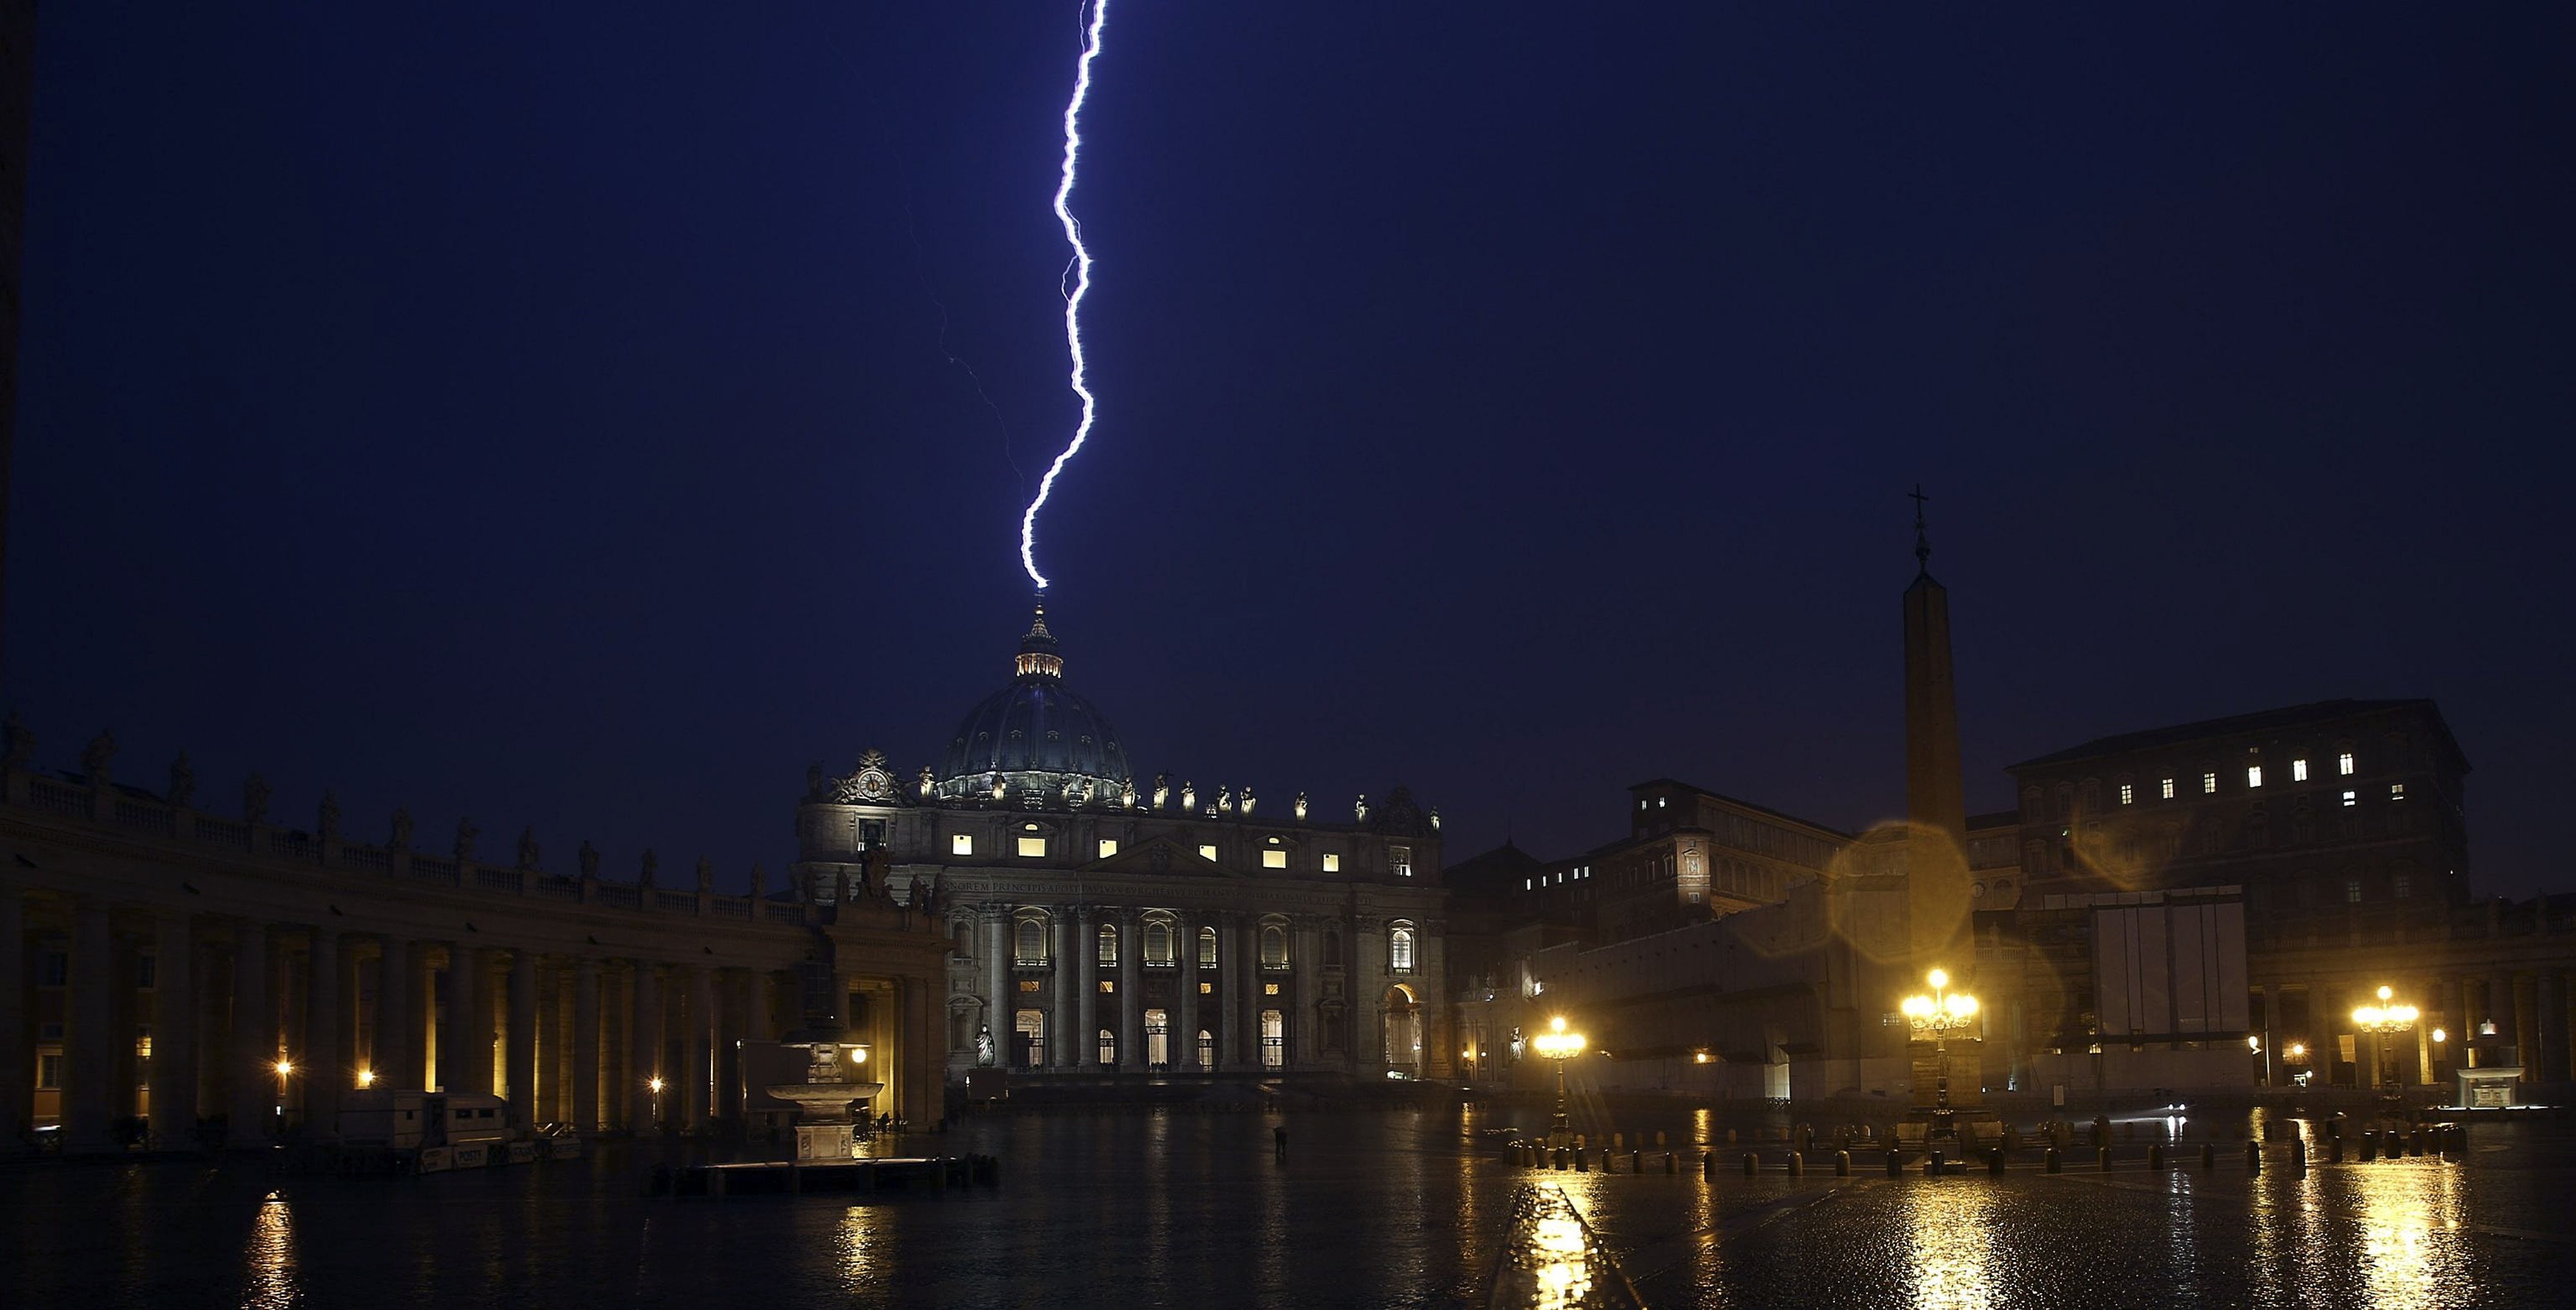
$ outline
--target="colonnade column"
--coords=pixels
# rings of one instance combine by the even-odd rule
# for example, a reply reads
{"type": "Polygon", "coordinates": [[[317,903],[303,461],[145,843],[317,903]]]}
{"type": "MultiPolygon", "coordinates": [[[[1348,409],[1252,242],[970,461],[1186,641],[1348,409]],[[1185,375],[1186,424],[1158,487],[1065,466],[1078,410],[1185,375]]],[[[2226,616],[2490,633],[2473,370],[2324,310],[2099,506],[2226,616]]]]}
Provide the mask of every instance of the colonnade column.
{"type": "Polygon", "coordinates": [[[636,1133],[656,1129],[656,1097],[649,1084],[661,1074],[661,1009],[658,984],[652,963],[638,960],[633,965],[632,1014],[628,1037],[631,1064],[630,1125],[636,1133]]]}
{"type": "Polygon", "coordinates": [[[389,1090],[417,1090],[423,1085],[419,1070],[421,1053],[410,1040],[413,960],[410,943],[397,936],[384,936],[378,961],[377,1016],[367,1067],[373,1072],[377,1084],[389,1090]]]}
{"type": "Polygon", "coordinates": [[[1148,1053],[1142,1023],[1142,1004],[1140,980],[1142,946],[1140,920],[1133,909],[1123,909],[1117,912],[1118,950],[1118,988],[1120,1019],[1117,1052],[1121,1069],[1143,1069],[1148,1053]]]}
{"type": "Polygon", "coordinates": [[[704,966],[690,966],[687,971],[688,987],[682,1058],[688,1062],[683,1072],[686,1089],[684,1105],[686,1130],[700,1133],[709,1125],[712,1085],[714,1010],[713,970],[704,966]]]}
{"type": "MultiPolygon", "coordinates": [[[[64,1068],[60,1096],[65,1152],[101,1152],[112,1149],[113,1098],[115,1037],[112,1015],[113,943],[107,906],[94,898],[81,897],[74,903],[68,965],[64,1068]]],[[[25,1077],[25,1069],[12,1069],[11,1078],[25,1077]]]]}
{"type": "Polygon", "coordinates": [[[997,1065],[1008,1065],[1015,1022],[1015,998],[1011,995],[1010,948],[1011,917],[1006,906],[986,905],[980,911],[986,938],[986,966],[988,985],[983,1023],[995,1045],[997,1065]]]}
{"type": "MultiPolygon", "coordinates": [[[[148,1120],[152,1144],[159,1149],[183,1148],[194,1142],[197,1115],[196,1018],[191,923],[185,914],[163,914],[156,919],[154,992],[151,1022],[150,1109],[148,1120]]],[[[14,994],[17,973],[0,972],[9,991],[14,994]]],[[[0,906],[0,918],[5,918],[7,906],[0,906]]]]}
{"type": "Polygon", "coordinates": [[[326,1141],[337,1141],[340,1091],[349,1073],[340,1046],[341,978],[340,935],[327,927],[316,927],[309,935],[305,1048],[296,1063],[301,1064],[303,1120],[306,1132],[326,1141]]]}
{"type": "Polygon", "coordinates": [[[1190,915],[1181,912],[1175,919],[1176,949],[1180,958],[1180,995],[1166,1022],[1170,1026],[1167,1043],[1176,1048],[1171,1063],[1176,1070],[1200,1070],[1196,1035],[1201,1025],[1199,998],[1199,950],[1196,924],[1190,915]]]}
{"type": "Polygon", "coordinates": [[[1077,909],[1074,937],[1078,977],[1076,1039],[1074,1067],[1087,1069],[1096,1067],[1098,1056],[1097,966],[1098,962],[1097,921],[1092,907],[1084,906],[1077,909]]]}
{"type": "Polygon", "coordinates": [[[33,1059],[27,1044],[23,895],[16,887],[0,882],[0,1070],[7,1074],[0,1077],[0,1157],[19,1152],[30,1127],[33,1059]]]}
{"type": "Polygon", "coordinates": [[[585,957],[574,964],[575,995],[571,1069],[572,1108],[571,1121],[577,1131],[596,1132],[602,1128],[599,1099],[600,1029],[599,964],[585,957]]]}
{"type": "Polygon", "coordinates": [[[535,953],[525,948],[513,949],[507,984],[507,1031],[504,1075],[514,1124],[525,1127],[537,1122],[540,1111],[537,1096],[537,982],[535,953]]]}
{"type": "Polygon", "coordinates": [[[1062,1068],[1075,1067],[1074,1051],[1076,1046],[1070,1031],[1078,1018],[1071,996],[1076,986],[1075,964],[1072,956],[1073,917],[1063,906],[1055,907],[1050,924],[1054,945],[1053,990],[1047,1063],[1049,1067],[1062,1068]]]}
{"type": "Polygon", "coordinates": [[[229,1108],[229,1139],[234,1146],[256,1146],[266,1141],[271,1102],[269,1092],[277,1046],[269,997],[266,926],[246,921],[237,924],[234,931],[231,1030],[232,1039],[229,1108]]]}

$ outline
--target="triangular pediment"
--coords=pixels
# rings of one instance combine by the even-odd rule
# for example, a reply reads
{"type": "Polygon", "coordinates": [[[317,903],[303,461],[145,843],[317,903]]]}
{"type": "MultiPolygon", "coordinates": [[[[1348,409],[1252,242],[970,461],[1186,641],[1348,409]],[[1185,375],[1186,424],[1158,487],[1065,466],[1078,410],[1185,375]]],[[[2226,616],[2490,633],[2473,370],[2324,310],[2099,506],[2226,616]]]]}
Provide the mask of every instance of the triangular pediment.
{"type": "Polygon", "coordinates": [[[1143,874],[1157,876],[1231,876],[1220,864],[1204,857],[1192,845],[1164,836],[1153,836],[1117,854],[1085,865],[1084,872],[1143,874]]]}

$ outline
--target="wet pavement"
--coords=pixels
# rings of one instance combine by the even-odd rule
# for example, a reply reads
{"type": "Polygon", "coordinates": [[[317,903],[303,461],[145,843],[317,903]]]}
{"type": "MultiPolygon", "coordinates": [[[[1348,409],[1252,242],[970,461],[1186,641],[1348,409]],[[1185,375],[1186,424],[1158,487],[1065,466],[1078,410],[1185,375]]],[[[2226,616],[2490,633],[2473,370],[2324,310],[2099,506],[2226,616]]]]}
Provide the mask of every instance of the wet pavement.
{"type": "Polygon", "coordinates": [[[245,1163],[49,1164],[0,1171],[0,1278],[13,1307],[670,1305],[877,1306],[1444,1306],[1481,1304],[1521,1187],[1538,1178],[1559,1184],[1651,1305],[2090,1306],[2210,1304],[2496,1306],[2565,1304],[2576,1285],[2576,1241],[2564,1219],[2576,1196],[2576,1128],[2550,1122],[2479,1126],[2460,1161],[2424,1157],[2286,1168],[2286,1145],[2260,1175],[2247,1175],[2236,1123],[2147,1125],[2189,1139],[2180,1170],[2148,1171],[2144,1139],[2122,1143],[2107,1175],[2087,1155],[2052,1177],[2027,1153],[2005,1175],[1885,1176],[1868,1150],[1837,1178],[1827,1149],[1794,1179],[1775,1140],[1751,1179],[1735,1163],[1769,1119],[1744,1119],[1740,1146],[1706,1113],[1620,1114],[1624,1131],[1665,1131],[1682,1152],[1709,1142],[1722,1166],[1704,1181],[1691,1154],[1677,1174],[1530,1171],[1506,1162],[1503,1131],[1542,1128],[1544,1112],[1470,1109],[1426,1112],[1247,1114],[1043,1114],[983,1119],[911,1147],[999,1155],[1002,1186],[914,1196],[644,1200],[639,1183],[658,1152],[615,1147],[590,1160],[407,1179],[270,1178],[245,1163]],[[2203,1171],[2196,1143],[2216,1129],[2219,1166],[2203,1171]],[[1288,1160],[1273,1159],[1271,1130],[1290,1128],[1288,1160]]]}

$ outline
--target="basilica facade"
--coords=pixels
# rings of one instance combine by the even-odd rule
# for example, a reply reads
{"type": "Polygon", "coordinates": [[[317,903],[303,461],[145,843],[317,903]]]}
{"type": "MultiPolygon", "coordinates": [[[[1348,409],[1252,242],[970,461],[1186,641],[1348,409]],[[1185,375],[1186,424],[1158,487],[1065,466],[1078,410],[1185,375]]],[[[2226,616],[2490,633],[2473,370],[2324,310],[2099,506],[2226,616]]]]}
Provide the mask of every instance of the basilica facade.
{"type": "Polygon", "coordinates": [[[981,1066],[1041,1076],[1144,1078],[1182,1075],[1449,1077],[1445,1000],[1439,818],[1400,787],[1325,810],[1301,794],[1283,803],[1167,777],[1139,780],[1109,719],[1065,684],[1063,659],[1042,607],[1012,660],[1010,681],[965,714],[936,764],[902,776],[873,749],[844,777],[813,770],[798,814],[800,894],[819,906],[885,896],[942,926],[950,944],[945,1002],[947,1067],[954,1080],[981,1066]]]}

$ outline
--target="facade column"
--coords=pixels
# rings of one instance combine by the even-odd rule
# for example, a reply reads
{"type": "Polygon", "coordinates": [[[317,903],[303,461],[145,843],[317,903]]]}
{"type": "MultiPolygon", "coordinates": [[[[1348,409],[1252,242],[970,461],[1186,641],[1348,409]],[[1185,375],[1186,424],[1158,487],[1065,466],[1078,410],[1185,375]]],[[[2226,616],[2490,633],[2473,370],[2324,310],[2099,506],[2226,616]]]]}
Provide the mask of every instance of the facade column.
{"type": "Polygon", "coordinates": [[[366,1067],[372,1071],[376,1086],[389,1090],[418,1090],[424,1085],[420,1072],[421,1052],[411,1040],[414,958],[409,941],[390,935],[383,937],[378,963],[377,1012],[373,1042],[366,1067]]]}
{"type": "Polygon", "coordinates": [[[1258,1072],[1263,1070],[1260,1012],[1272,1003],[1264,994],[1262,973],[1258,956],[1261,927],[1257,916],[1245,913],[1239,921],[1238,942],[1240,993],[1242,997],[1236,1012],[1241,1023],[1240,1056],[1246,1069],[1258,1072]]]}
{"type": "MultiPolygon", "coordinates": [[[[150,1112],[148,1119],[151,1142],[156,1149],[181,1149],[194,1145],[197,1116],[196,1055],[196,1019],[191,922],[185,914],[163,914],[156,918],[156,961],[151,1021],[150,1112]]],[[[17,973],[6,973],[8,989],[14,994],[17,973]]],[[[0,918],[6,918],[6,906],[0,906],[0,918]]],[[[0,893],[13,901],[14,894],[0,893]]]]}
{"type": "Polygon", "coordinates": [[[1385,921],[1372,914],[1355,914],[1351,921],[1350,946],[1351,984],[1347,995],[1351,1067],[1375,1076],[1387,1065],[1383,1030],[1388,961],[1385,921]]]}
{"type": "MultiPolygon", "coordinates": [[[[2511,974],[2500,970],[2490,974],[2487,1014],[2485,1018],[2495,1024],[2500,1041],[2509,1044],[2517,1042],[2517,1032],[2513,1010],[2513,991],[2511,974]]],[[[2518,1064],[2527,1059],[2527,1054],[2517,1050],[2513,1061],[2518,1064]]]]}
{"type": "Polygon", "coordinates": [[[1075,1068],[1095,1069],[1098,1062],[1098,961],[1097,938],[1098,924],[1093,907],[1084,906],[1077,909],[1074,936],[1078,978],[1075,1068]]]}
{"type": "Polygon", "coordinates": [[[0,882],[0,1158],[20,1153],[30,1131],[34,1062],[28,1043],[24,903],[22,891],[12,885],[0,882]]]}
{"type": "Polygon", "coordinates": [[[539,1121],[566,1124],[572,1121],[572,1109],[569,1093],[570,1063],[566,1038],[570,988],[562,963],[540,958],[536,965],[536,1080],[539,1121]]]}
{"type": "Polygon", "coordinates": [[[688,988],[682,1057],[686,1061],[684,1110],[686,1130],[695,1134],[705,1131],[709,1123],[713,1073],[714,987],[713,970],[704,966],[690,966],[686,972],[688,988]]]}
{"type": "Polygon", "coordinates": [[[602,1130],[599,1099],[600,1035],[600,982],[598,961],[583,957],[573,965],[575,989],[571,1071],[572,1104],[571,1121],[577,1131],[596,1132],[602,1130]]]}
{"type": "Polygon", "coordinates": [[[1319,1052],[1316,1038],[1318,997],[1317,984],[1321,968],[1319,935],[1313,916],[1300,916],[1293,921],[1290,963],[1292,1001],[1287,1014],[1288,1065],[1293,1068],[1313,1067],[1319,1052]]]}
{"type": "Polygon", "coordinates": [[[1142,946],[1140,921],[1132,907],[1117,911],[1118,951],[1118,988],[1120,1021],[1117,1050],[1120,1070],[1143,1070],[1147,1057],[1146,1040],[1142,1024],[1141,967],[1142,946]]]}
{"type": "MultiPolygon", "coordinates": [[[[113,1020],[114,946],[108,910],[103,902],[83,896],[73,906],[67,981],[64,1070],[60,1097],[65,1153],[97,1153],[114,1149],[109,1129],[114,1117],[115,1026],[113,1020]]],[[[12,1077],[24,1077],[25,1070],[12,1070],[12,1077]]]]}
{"type": "Polygon", "coordinates": [[[1176,948],[1180,962],[1180,995],[1167,1020],[1169,1031],[1167,1041],[1172,1049],[1172,1065],[1175,1070],[1203,1071],[1198,1059],[1197,1034],[1201,1026],[1198,926],[1193,916],[1183,911],[1175,916],[1176,948]]]}
{"type": "Polygon", "coordinates": [[[985,938],[987,986],[982,1021],[994,1044],[997,1066],[1009,1066],[1015,1025],[1015,999],[1011,990],[1011,915],[1007,906],[986,905],[981,910],[985,938]]]}
{"type": "Polygon", "coordinates": [[[267,928],[262,924],[243,920],[235,926],[232,979],[229,1141],[236,1147],[255,1147],[268,1139],[277,1042],[268,989],[267,928]]]}
{"type": "Polygon", "coordinates": [[[340,934],[326,927],[316,927],[309,935],[305,1048],[295,1059],[302,1079],[302,1110],[305,1132],[323,1141],[337,1141],[340,1092],[350,1074],[340,1044],[342,996],[342,968],[340,934]]]}
{"type": "Polygon", "coordinates": [[[505,1075],[512,1120],[519,1127],[533,1127],[542,1113],[537,1095],[537,976],[535,952],[525,948],[513,949],[507,981],[507,1021],[505,1075]]]}
{"type": "Polygon", "coordinates": [[[1217,942],[1217,959],[1214,971],[1216,1014],[1213,1032],[1213,1069],[1221,1072],[1238,1066],[1240,1055],[1235,1042],[1241,1003],[1238,981],[1241,963],[1236,913],[1225,911],[1212,916],[1217,942]]]}
{"type": "Polygon", "coordinates": [[[640,960],[633,963],[632,1014],[628,1037],[631,1065],[630,1110],[629,1123],[634,1132],[645,1132],[657,1129],[656,1096],[649,1084],[662,1076],[662,1017],[658,983],[652,963],[640,960]]]}
{"type": "Polygon", "coordinates": [[[1073,998],[1077,980],[1073,948],[1073,914],[1066,906],[1053,906],[1050,927],[1054,943],[1052,1002],[1049,1024],[1047,1066],[1055,1068],[1078,1067],[1071,1030],[1078,1020],[1073,998]]]}
{"type": "Polygon", "coordinates": [[[2476,1035],[2474,1021],[2467,1008],[2467,994],[2463,979],[2456,975],[2444,977],[2441,983],[2445,1021],[2449,1024],[2451,1040],[2457,1043],[2454,1068],[2475,1067],[2473,1039],[2476,1035]]]}

